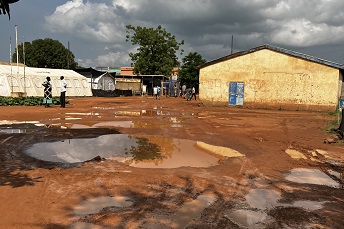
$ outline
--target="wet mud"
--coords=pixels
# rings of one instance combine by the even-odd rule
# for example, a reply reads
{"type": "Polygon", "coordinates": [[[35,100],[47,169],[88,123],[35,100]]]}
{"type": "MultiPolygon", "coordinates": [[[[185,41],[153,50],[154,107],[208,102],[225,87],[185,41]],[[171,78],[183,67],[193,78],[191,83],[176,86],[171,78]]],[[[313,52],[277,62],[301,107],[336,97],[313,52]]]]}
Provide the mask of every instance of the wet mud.
{"type": "Polygon", "coordinates": [[[200,101],[187,101],[181,98],[162,98],[138,97],[123,98],[70,98],[70,103],[65,109],[36,107],[1,107],[0,140],[0,214],[0,228],[239,228],[341,228],[344,224],[344,143],[324,144],[324,139],[330,136],[325,130],[326,126],[336,118],[326,113],[310,112],[243,109],[225,106],[221,107],[199,106],[200,101]]]}

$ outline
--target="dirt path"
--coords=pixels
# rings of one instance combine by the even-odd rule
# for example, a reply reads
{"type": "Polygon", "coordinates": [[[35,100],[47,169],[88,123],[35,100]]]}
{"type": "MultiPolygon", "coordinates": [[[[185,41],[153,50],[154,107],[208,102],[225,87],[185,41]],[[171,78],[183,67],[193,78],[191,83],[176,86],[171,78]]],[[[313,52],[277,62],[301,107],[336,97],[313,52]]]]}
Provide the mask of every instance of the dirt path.
{"type": "Polygon", "coordinates": [[[0,117],[2,121],[0,136],[0,228],[7,228],[300,228],[341,228],[344,223],[344,197],[343,184],[344,162],[344,146],[340,144],[323,144],[328,135],[324,130],[336,117],[326,113],[289,111],[276,111],[204,106],[200,101],[187,101],[181,98],[162,98],[158,100],[148,97],[121,97],[117,98],[70,98],[66,108],[22,107],[0,107],[0,117]],[[108,159],[78,163],[75,155],[89,160],[99,155],[108,159]],[[41,161],[27,155],[29,149],[50,161],[41,161]],[[123,156],[114,155],[107,157],[108,152],[121,151],[128,153],[123,156]],[[59,147],[67,147],[67,153],[61,154],[59,147]],[[46,149],[53,144],[53,154],[46,149]],[[67,163],[69,159],[76,163],[67,163]]]}

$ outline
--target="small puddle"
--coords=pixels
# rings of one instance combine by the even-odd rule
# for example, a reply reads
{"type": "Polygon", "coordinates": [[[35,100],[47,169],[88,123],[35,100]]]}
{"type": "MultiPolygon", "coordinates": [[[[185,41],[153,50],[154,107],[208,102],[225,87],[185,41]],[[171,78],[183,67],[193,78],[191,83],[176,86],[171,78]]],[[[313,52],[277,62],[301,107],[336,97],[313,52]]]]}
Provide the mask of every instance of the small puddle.
{"type": "Polygon", "coordinates": [[[230,213],[227,217],[228,218],[233,222],[242,227],[249,228],[259,228],[263,225],[259,225],[272,218],[265,213],[260,211],[256,211],[248,210],[240,209],[242,210],[236,210],[230,213]]]}
{"type": "Polygon", "coordinates": [[[218,147],[203,143],[190,140],[165,138],[160,136],[154,136],[136,137],[124,134],[112,134],[100,136],[95,138],[82,138],[66,139],[62,141],[39,143],[34,144],[26,150],[27,154],[41,160],[47,161],[67,163],[74,163],[87,161],[99,156],[108,159],[116,160],[134,167],[147,168],[176,168],[185,166],[194,167],[210,167],[218,164],[220,159],[226,157],[243,156],[236,151],[233,154],[230,149],[225,150],[225,147],[218,147]]]}
{"type": "Polygon", "coordinates": [[[133,202],[128,197],[120,196],[115,197],[103,196],[104,197],[99,197],[90,199],[83,201],[73,209],[76,216],[83,217],[89,214],[95,214],[100,213],[102,209],[109,207],[112,207],[123,208],[132,206],[133,202]]]}
{"type": "Polygon", "coordinates": [[[307,157],[302,153],[293,149],[288,149],[285,151],[291,158],[296,159],[307,159],[307,157]]]}
{"type": "Polygon", "coordinates": [[[265,210],[266,208],[270,208],[275,206],[280,198],[281,196],[281,194],[279,192],[271,190],[263,189],[252,189],[245,197],[248,204],[254,208],[260,209],[261,210],[265,210]]]}
{"type": "Polygon", "coordinates": [[[8,128],[0,128],[0,133],[31,133],[36,131],[37,130],[29,129],[24,129],[8,128]]]}
{"type": "Polygon", "coordinates": [[[297,207],[303,208],[309,210],[309,211],[313,211],[318,210],[323,208],[323,204],[327,202],[323,202],[311,201],[302,200],[300,201],[295,201],[292,206],[297,207]]]}
{"type": "Polygon", "coordinates": [[[107,229],[107,227],[105,227],[89,223],[83,222],[76,222],[71,225],[70,229],[107,229]]]}
{"type": "Polygon", "coordinates": [[[195,220],[200,217],[201,214],[203,210],[215,202],[216,198],[214,196],[210,195],[200,195],[197,199],[190,202],[184,204],[180,209],[180,210],[171,216],[158,216],[154,217],[159,222],[152,222],[144,224],[144,228],[154,229],[163,228],[184,228],[194,220],[195,220]]]}
{"type": "Polygon", "coordinates": [[[305,183],[318,185],[322,185],[339,188],[339,184],[324,173],[318,170],[314,169],[297,168],[292,170],[291,171],[289,175],[287,175],[286,179],[293,182],[300,183],[305,183]]]}

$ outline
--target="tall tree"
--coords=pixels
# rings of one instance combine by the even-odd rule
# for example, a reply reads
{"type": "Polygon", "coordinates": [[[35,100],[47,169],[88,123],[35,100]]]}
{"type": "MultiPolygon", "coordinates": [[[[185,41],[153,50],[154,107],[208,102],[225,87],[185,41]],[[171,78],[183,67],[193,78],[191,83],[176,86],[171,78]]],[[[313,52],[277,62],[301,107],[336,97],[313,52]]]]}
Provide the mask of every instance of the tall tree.
{"type": "Polygon", "coordinates": [[[196,52],[192,52],[183,58],[182,63],[181,69],[179,73],[179,80],[182,86],[184,84],[189,87],[193,87],[194,86],[198,91],[199,83],[199,71],[197,67],[202,64],[206,63],[206,61],[201,55],[196,52]]]}
{"type": "MultiPolygon", "coordinates": [[[[136,74],[149,75],[160,75],[171,76],[173,68],[178,65],[178,59],[176,53],[179,50],[180,46],[184,44],[185,41],[177,42],[175,36],[168,32],[163,28],[159,25],[156,29],[137,26],[127,25],[127,32],[126,41],[139,46],[137,49],[138,53],[128,53],[133,63],[130,66],[134,67],[133,72],[136,74]]],[[[183,50],[180,50],[181,54],[183,53],[183,50]]]]}
{"type": "MultiPolygon", "coordinates": [[[[31,42],[33,43],[27,42],[24,43],[24,53],[23,51],[23,44],[18,45],[18,50],[19,62],[24,63],[24,55],[25,53],[25,65],[32,67],[48,68],[67,69],[72,69],[77,67],[79,65],[74,60],[74,54],[69,50],[63,46],[63,44],[56,40],[51,39],[47,38],[45,39],[38,39],[31,42]]],[[[16,62],[17,56],[16,51],[12,57],[12,61],[16,62]]]]}
{"type": "Polygon", "coordinates": [[[18,0],[0,0],[0,14],[8,14],[8,15],[10,21],[10,9],[9,4],[11,4],[20,1],[18,0]]]}

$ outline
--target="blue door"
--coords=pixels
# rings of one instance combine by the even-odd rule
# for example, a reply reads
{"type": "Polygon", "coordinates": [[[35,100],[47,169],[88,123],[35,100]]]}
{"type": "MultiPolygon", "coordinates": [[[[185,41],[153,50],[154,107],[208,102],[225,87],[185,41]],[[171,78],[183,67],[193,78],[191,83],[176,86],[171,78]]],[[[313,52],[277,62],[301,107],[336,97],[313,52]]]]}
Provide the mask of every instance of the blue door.
{"type": "Polygon", "coordinates": [[[243,105],[244,103],[244,83],[242,82],[230,82],[229,87],[229,105],[234,105],[232,106],[239,105],[243,105]]]}

